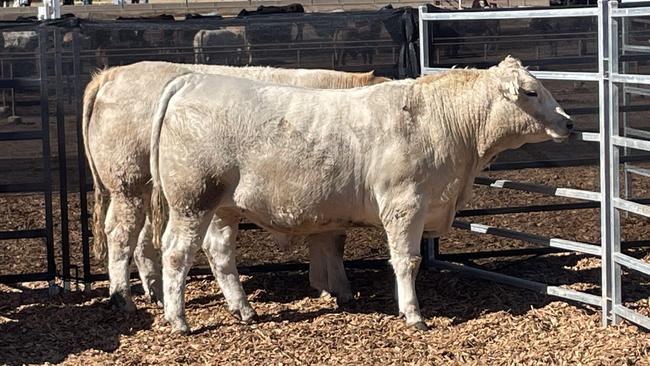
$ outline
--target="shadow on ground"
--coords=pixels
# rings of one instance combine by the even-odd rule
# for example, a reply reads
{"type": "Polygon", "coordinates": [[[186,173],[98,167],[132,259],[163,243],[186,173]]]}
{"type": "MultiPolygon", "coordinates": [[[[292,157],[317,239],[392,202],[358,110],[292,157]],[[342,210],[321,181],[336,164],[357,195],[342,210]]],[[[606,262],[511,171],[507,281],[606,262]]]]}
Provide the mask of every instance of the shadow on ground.
{"type": "Polygon", "coordinates": [[[132,334],[140,330],[151,328],[153,317],[147,311],[139,310],[132,314],[125,315],[112,310],[104,301],[93,301],[83,304],[92,299],[102,299],[106,297],[106,291],[95,291],[89,295],[74,293],[51,297],[41,291],[37,296],[30,294],[23,294],[24,301],[10,310],[2,312],[3,321],[0,325],[0,364],[16,365],[29,364],[55,363],[63,361],[67,356],[91,349],[109,352],[118,349],[120,336],[132,334]]]}
{"type": "MultiPolygon", "coordinates": [[[[503,311],[516,315],[522,315],[534,308],[540,308],[559,299],[528,290],[497,284],[493,282],[465,277],[455,272],[442,272],[434,270],[421,270],[417,282],[417,292],[422,312],[426,318],[439,317],[452,319],[452,323],[458,324],[477,318],[483,314],[503,311]]],[[[313,319],[322,314],[343,311],[354,313],[380,313],[397,315],[398,311],[394,295],[394,277],[391,269],[387,267],[379,270],[347,270],[354,293],[358,293],[357,300],[338,309],[331,308],[308,311],[283,310],[276,314],[260,319],[260,321],[299,321],[313,319]]],[[[490,267],[507,274],[553,285],[570,285],[579,284],[585,287],[585,292],[599,295],[600,268],[580,268],[579,262],[587,257],[579,255],[567,255],[565,256],[545,256],[524,261],[496,260],[491,263],[490,267]]],[[[315,297],[317,292],[309,287],[307,272],[279,272],[277,273],[257,273],[243,283],[247,294],[252,295],[253,306],[257,303],[289,303],[308,297],[315,297]]],[[[636,301],[650,295],[650,283],[635,282],[629,286],[631,290],[627,294],[625,301],[636,301]]],[[[188,301],[188,307],[211,304],[218,306],[224,306],[220,296],[215,294],[207,294],[188,301]]],[[[587,311],[594,311],[594,308],[586,307],[587,311]]]]}
{"type": "MultiPolygon", "coordinates": [[[[88,295],[76,292],[50,298],[44,290],[35,290],[0,294],[0,315],[11,320],[0,323],[0,364],[27,364],[63,361],[68,355],[91,349],[111,352],[119,347],[120,336],[133,334],[141,330],[152,329],[153,316],[146,309],[127,316],[111,309],[106,303],[107,291],[101,288],[88,295]]],[[[250,295],[253,307],[268,303],[289,304],[261,317],[258,322],[297,322],[313,320],[325,314],[344,312],[355,314],[371,314],[376,313],[397,315],[397,305],[394,299],[394,276],[390,266],[380,269],[347,271],[356,299],[341,308],[309,302],[303,307],[299,301],[316,295],[316,291],[310,288],[306,272],[257,273],[244,280],[245,291],[250,295]]],[[[531,309],[540,308],[559,299],[535,292],[462,276],[457,273],[429,269],[420,271],[417,282],[417,291],[422,313],[428,321],[437,318],[447,319],[453,324],[461,324],[489,313],[506,312],[516,316],[527,314],[531,309]]],[[[493,261],[488,266],[507,274],[556,285],[578,285],[595,294],[599,293],[600,270],[583,262],[584,256],[568,255],[564,256],[549,256],[517,262],[511,260],[493,261]]],[[[216,308],[226,306],[220,294],[213,293],[215,286],[205,281],[190,280],[193,290],[187,300],[188,313],[203,308],[216,308]]],[[[649,297],[650,285],[649,281],[628,282],[627,302],[649,297]]],[[[199,334],[218,328],[222,324],[210,324],[194,333],[199,334]]],[[[597,310],[587,306],[585,311],[592,312],[597,310]]]]}

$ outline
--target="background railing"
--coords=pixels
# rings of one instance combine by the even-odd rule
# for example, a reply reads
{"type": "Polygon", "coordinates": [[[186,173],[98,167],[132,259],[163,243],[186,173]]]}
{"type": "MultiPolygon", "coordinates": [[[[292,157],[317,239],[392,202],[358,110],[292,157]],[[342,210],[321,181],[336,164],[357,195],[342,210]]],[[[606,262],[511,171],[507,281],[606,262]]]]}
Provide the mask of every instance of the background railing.
{"type": "MultiPolygon", "coordinates": [[[[649,177],[648,170],[631,164],[631,160],[647,162],[650,149],[649,132],[639,128],[632,128],[627,125],[627,115],[632,112],[646,111],[649,105],[632,105],[629,94],[650,95],[646,89],[635,85],[650,85],[650,75],[628,74],[629,63],[650,60],[638,54],[650,55],[650,47],[628,44],[629,39],[644,32],[629,32],[629,22],[644,16],[650,16],[650,7],[620,5],[616,2],[599,1],[598,6],[568,9],[540,9],[482,12],[465,12],[429,13],[427,7],[420,7],[420,61],[423,74],[439,72],[449,68],[435,65],[444,63],[439,57],[441,48],[445,48],[448,63],[457,61],[461,66],[474,64],[472,58],[463,58],[458,47],[466,34],[442,25],[451,21],[456,28],[471,22],[482,22],[483,28],[498,26],[504,27],[503,20],[525,21],[529,25],[534,24],[543,25],[543,18],[572,23],[579,31],[568,34],[552,35],[551,57],[547,63],[540,63],[539,47],[530,57],[530,45],[511,47],[526,64],[531,64],[532,73],[540,79],[598,83],[598,108],[583,108],[584,114],[598,113],[598,128],[596,132],[589,131],[577,134],[572,143],[577,148],[577,142],[599,143],[600,192],[479,178],[475,183],[492,187],[516,189],[534,193],[567,197],[584,201],[580,206],[589,207],[600,206],[601,245],[535,235],[458,220],[454,221],[454,227],[474,232],[527,241],[548,247],[577,252],[598,257],[601,261],[601,295],[597,296],[560,287],[522,279],[446,261],[481,257],[475,253],[446,255],[440,254],[436,243],[429,242],[427,264],[441,268],[457,270],[479,277],[526,288],[566,299],[602,307],[602,324],[617,323],[623,318],[650,329],[650,319],[623,305],[621,291],[621,279],[622,267],[650,275],[650,264],[622,252],[622,247],[629,248],[631,243],[622,243],[620,235],[620,211],[650,217],[649,199],[633,199],[629,181],[630,173],[649,177]],[[625,198],[620,197],[619,169],[622,160],[625,183],[625,198]],[[554,57],[559,51],[574,52],[567,57],[554,57]],[[572,39],[578,39],[577,47],[565,46],[572,39]],[[624,116],[621,136],[619,122],[620,113],[624,116]],[[619,88],[623,91],[622,106],[619,100],[619,88]],[[621,37],[619,23],[623,23],[624,32],[621,37]],[[629,150],[641,150],[643,154],[634,154],[629,150]],[[595,49],[584,48],[594,42],[595,49]],[[625,154],[621,157],[618,149],[623,149],[625,154]],[[619,62],[624,63],[620,74],[619,62]],[[622,47],[617,43],[622,36],[622,47]],[[551,69],[559,66],[563,71],[551,69]]],[[[508,47],[508,39],[497,34],[493,36],[500,48],[491,55],[511,53],[508,47]]],[[[532,206],[516,208],[516,212],[536,212],[541,208],[532,206]]],[[[564,206],[544,207],[550,210],[574,209],[576,204],[564,206]]],[[[547,28],[552,33],[562,32],[559,23],[547,28]]],[[[545,253],[545,248],[537,248],[526,253],[545,253]]],[[[505,255],[521,255],[522,251],[506,251],[505,255]]],[[[481,57],[486,61],[490,55],[486,47],[481,57]]],[[[569,163],[580,164],[580,159],[567,159],[569,163]]],[[[587,120],[580,125],[588,129],[591,122],[587,120]]]]}

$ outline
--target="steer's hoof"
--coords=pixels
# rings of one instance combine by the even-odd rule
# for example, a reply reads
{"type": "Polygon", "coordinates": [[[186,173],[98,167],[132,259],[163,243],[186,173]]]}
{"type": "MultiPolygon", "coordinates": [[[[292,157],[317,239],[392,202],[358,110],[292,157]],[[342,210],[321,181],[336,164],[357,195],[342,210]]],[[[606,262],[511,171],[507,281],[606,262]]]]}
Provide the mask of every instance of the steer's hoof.
{"type": "Polygon", "coordinates": [[[148,297],[150,302],[151,303],[157,307],[162,309],[163,307],[164,309],[164,304],[162,300],[157,297],[156,295],[152,294],[151,293],[148,297]]]}
{"type": "Polygon", "coordinates": [[[353,299],[353,297],[351,293],[343,293],[341,294],[336,294],[336,302],[339,307],[342,307],[351,303],[353,299]]]}
{"type": "Polygon", "coordinates": [[[158,308],[161,309],[165,308],[164,307],[164,302],[163,304],[162,300],[158,300],[157,297],[153,296],[150,298],[150,302],[158,308]]]}
{"type": "Polygon", "coordinates": [[[110,296],[109,305],[114,309],[127,313],[133,313],[136,309],[135,305],[131,299],[124,296],[121,294],[115,293],[110,296]]]}
{"type": "Polygon", "coordinates": [[[256,312],[251,308],[247,309],[246,308],[242,310],[241,309],[231,310],[229,311],[232,316],[236,319],[242,323],[247,324],[251,324],[257,322],[258,318],[258,316],[256,312]]]}
{"type": "Polygon", "coordinates": [[[181,335],[185,336],[190,335],[190,328],[186,325],[188,324],[182,324],[184,325],[172,326],[172,332],[170,332],[174,335],[181,335]]]}
{"type": "Polygon", "coordinates": [[[166,316],[165,317],[165,321],[170,325],[172,334],[187,335],[191,334],[190,333],[190,329],[187,323],[184,319],[180,319],[178,318],[171,320],[166,316]]]}
{"type": "Polygon", "coordinates": [[[429,330],[428,326],[423,321],[419,321],[409,325],[407,325],[421,331],[425,331],[429,330]]]}

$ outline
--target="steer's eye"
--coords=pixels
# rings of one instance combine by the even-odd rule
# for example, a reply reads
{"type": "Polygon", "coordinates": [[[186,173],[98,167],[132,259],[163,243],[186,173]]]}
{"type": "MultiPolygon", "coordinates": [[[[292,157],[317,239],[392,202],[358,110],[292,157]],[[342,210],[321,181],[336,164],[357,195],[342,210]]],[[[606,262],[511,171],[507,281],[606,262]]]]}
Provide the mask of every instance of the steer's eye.
{"type": "Polygon", "coordinates": [[[537,97],[538,95],[536,91],[532,90],[527,90],[525,92],[524,90],[524,94],[527,96],[532,97],[537,97]]]}

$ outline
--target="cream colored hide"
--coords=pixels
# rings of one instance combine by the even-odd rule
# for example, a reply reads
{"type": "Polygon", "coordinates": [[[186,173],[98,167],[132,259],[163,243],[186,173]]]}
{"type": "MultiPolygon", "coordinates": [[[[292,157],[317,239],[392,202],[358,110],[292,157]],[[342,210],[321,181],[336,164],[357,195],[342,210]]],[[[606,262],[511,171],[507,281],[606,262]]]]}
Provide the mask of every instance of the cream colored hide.
{"type": "Polygon", "coordinates": [[[163,278],[165,317],[175,332],[188,332],[183,299],[186,275],[214,214],[234,232],[241,215],[267,229],[294,235],[325,233],[361,223],[382,227],[387,235],[391,261],[396,277],[399,309],[409,325],[426,330],[415,293],[415,278],[420,262],[420,240],[424,230],[440,234],[448,231],[455,213],[470,198],[473,179],[493,156],[504,150],[551,139],[564,140],[571,134],[572,122],[548,91],[515,59],[508,57],[497,66],[486,70],[455,70],[414,80],[395,81],[349,90],[317,90],[283,86],[221,76],[194,74],[179,77],[166,88],[154,120],[151,143],[151,168],[155,192],[161,189],[169,204],[169,220],[162,239],[163,278]]]}
{"type": "MultiPolygon", "coordinates": [[[[142,62],[131,65],[109,69],[96,75],[87,87],[84,98],[84,118],[83,129],[86,152],[95,185],[95,202],[93,226],[95,254],[102,258],[108,250],[108,266],[111,302],[124,310],[133,311],[134,306],[130,296],[129,275],[130,260],[133,255],[146,293],[153,299],[162,299],[160,253],[151,246],[151,225],[147,214],[150,198],[149,146],[153,113],[165,85],[179,76],[192,72],[224,74],[301,86],[325,88],[349,88],[381,82],[387,80],[369,73],[349,73],[324,70],[293,70],[262,67],[237,67],[175,64],[160,62],[142,62]]],[[[234,260],[235,235],[221,220],[215,218],[203,247],[231,311],[243,320],[249,320],[255,315],[242,290],[234,260]]],[[[342,301],[350,300],[351,294],[342,263],[341,233],[308,238],[311,249],[310,283],[319,290],[332,292],[342,301]]],[[[285,235],[277,235],[286,242],[290,239],[285,235]]],[[[214,101],[209,95],[203,97],[214,101]]]]}

